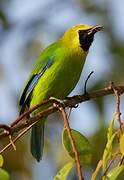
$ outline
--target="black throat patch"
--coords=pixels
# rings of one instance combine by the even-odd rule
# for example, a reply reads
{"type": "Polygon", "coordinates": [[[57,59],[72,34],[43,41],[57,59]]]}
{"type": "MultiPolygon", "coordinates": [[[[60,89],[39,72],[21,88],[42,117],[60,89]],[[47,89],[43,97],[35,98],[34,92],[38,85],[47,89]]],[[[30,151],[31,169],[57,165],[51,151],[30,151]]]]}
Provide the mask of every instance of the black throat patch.
{"type": "Polygon", "coordinates": [[[94,38],[94,34],[90,33],[91,34],[88,34],[88,30],[80,30],[78,31],[79,35],[79,40],[81,48],[85,51],[88,51],[92,43],[94,38]]]}

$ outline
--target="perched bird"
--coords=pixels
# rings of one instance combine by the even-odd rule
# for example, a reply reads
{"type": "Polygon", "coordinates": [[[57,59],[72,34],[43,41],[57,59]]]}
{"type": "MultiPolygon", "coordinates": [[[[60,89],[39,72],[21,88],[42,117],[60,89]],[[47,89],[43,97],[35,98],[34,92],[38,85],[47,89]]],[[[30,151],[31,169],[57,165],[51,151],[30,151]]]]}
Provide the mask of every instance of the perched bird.
{"type": "MultiPolygon", "coordinates": [[[[81,24],[74,26],[67,30],[62,37],[42,51],[42,52],[37,60],[22,94],[19,103],[21,107],[20,114],[24,112],[28,108],[32,107],[46,99],[53,97],[57,98],[62,99],[66,98],[69,93],[73,90],[77,83],[80,77],[85,61],[89,49],[93,41],[95,33],[101,30],[102,28],[100,25],[92,26],[85,24],[81,24]]],[[[32,129],[31,136],[31,154],[35,157],[39,162],[43,154],[44,138],[44,130],[45,118],[36,124],[32,129]]],[[[30,115],[33,116],[38,111],[36,111],[30,115]]],[[[39,111],[43,110],[43,106],[39,111]]]]}

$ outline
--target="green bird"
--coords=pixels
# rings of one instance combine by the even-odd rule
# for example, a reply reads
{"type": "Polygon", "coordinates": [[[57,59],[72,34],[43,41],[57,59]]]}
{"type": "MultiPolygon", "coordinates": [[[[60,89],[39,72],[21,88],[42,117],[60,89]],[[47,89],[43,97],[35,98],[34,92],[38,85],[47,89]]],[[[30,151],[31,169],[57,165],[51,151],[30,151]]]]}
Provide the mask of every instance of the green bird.
{"type": "MultiPolygon", "coordinates": [[[[62,37],[55,42],[50,45],[45,49],[42,52],[36,62],[26,85],[20,99],[19,104],[21,106],[20,115],[28,108],[30,108],[42,102],[42,101],[51,97],[56,97],[54,98],[62,99],[66,98],[76,85],[80,77],[85,61],[87,55],[90,47],[93,41],[95,33],[101,30],[102,28],[100,25],[92,26],[85,24],[81,24],[74,26],[67,30],[62,37]]],[[[38,162],[40,161],[43,153],[44,139],[44,131],[45,119],[43,119],[39,122],[33,126],[31,134],[31,152],[38,162]]],[[[42,109],[38,110],[31,114],[31,116],[45,108],[42,107],[42,109]]]]}

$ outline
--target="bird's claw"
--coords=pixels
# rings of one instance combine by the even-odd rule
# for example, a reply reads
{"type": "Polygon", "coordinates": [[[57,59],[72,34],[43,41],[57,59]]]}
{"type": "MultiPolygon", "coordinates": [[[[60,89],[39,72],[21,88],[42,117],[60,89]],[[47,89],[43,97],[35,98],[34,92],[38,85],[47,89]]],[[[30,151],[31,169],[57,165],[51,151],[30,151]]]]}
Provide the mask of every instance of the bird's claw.
{"type": "Polygon", "coordinates": [[[73,105],[73,108],[77,108],[79,105],[80,104],[77,104],[73,105]]]}
{"type": "Polygon", "coordinates": [[[64,102],[65,101],[60,99],[53,97],[48,98],[52,101],[54,106],[60,107],[64,107],[65,106],[64,102]]]}
{"type": "MultiPolygon", "coordinates": [[[[72,105],[69,106],[72,108],[76,108],[80,105],[79,104],[75,104],[75,105],[70,106],[72,105]]],[[[66,97],[65,100],[70,100],[72,98],[70,97],[66,97]]]]}

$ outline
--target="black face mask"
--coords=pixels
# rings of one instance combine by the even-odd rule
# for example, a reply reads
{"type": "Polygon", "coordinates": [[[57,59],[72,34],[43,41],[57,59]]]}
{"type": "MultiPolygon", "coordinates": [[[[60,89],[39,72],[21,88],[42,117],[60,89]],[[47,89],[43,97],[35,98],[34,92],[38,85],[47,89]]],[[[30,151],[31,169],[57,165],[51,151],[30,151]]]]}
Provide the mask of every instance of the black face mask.
{"type": "Polygon", "coordinates": [[[92,29],[87,29],[89,30],[80,30],[78,31],[79,35],[79,40],[81,48],[85,51],[88,51],[93,41],[94,37],[94,33],[92,33],[88,34],[88,32],[92,29]]]}

